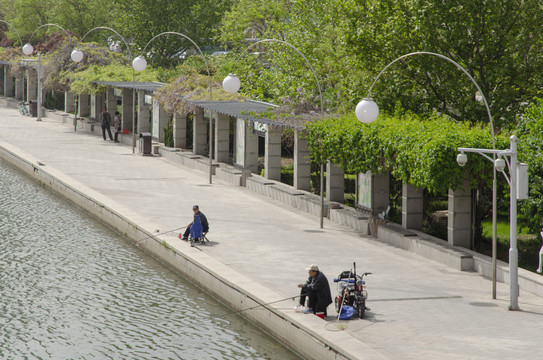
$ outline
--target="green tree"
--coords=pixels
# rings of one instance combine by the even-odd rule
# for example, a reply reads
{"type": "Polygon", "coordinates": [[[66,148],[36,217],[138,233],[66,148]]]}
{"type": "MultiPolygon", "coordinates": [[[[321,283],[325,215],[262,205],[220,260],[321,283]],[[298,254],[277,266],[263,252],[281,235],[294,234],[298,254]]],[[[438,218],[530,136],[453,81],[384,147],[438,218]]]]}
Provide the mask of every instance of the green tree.
{"type": "MultiPolygon", "coordinates": [[[[195,41],[197,45],[201,47],[214,44],[213,33],[223,14],[230,7],[230,0],[204,0],[200,1],[194,0],[113,0],[120,6],[121,12],[117,22],[126,34],[131,34],[136,49],[142,51],[147,42],[153,37],[163,32],[171,31],[183,33],[195,41]]],[[[153,63],[160,66],[177,64],[181,56],[173,57],[188,50],[193,51],[195,50],[192,44],[178,36],[173,35],[158,38],[147,51],[153,63]]]]}
{"type": "MultiPolygon", "coordinates": [[[[492,111],[499,126],[512,127],[523,104],[541,92],[543,79],[539,74],[543,71],[543,26],[543,10],[541,1],[509,0],[468,0],[460,2],[450,2],[434,0],[411,0],[396,2],[382,0],[353,4],[350,17],[352,21],[348,45],[360,56],[361,64],[375,76],[388,62],[404,54],[422,50],[440,53],[450,57],[464,67],[477,81],[490,102],[492,111]]],[[[384,109],[391,109],[398,100],[406,108],[421,113],[435,109],[457,120],[482,121],[486,116],[484,107],[474,101],[475,89],[466,77],[452,65],[440,59],[422,56],[411,58],[393,67],[379,83],[374,94],[384,109]]]]}

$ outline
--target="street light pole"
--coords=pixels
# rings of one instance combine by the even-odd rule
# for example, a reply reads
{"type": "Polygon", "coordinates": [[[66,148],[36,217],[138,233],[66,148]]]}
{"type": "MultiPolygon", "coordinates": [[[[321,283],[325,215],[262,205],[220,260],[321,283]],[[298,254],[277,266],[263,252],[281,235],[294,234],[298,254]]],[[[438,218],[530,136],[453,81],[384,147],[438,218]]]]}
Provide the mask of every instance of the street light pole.
{"type": "MultiPolygon", "coordinates": [[[[268,42],[274,42],[286,45],[293,49],[296,52],[303,58],[313,74],[315,79],[319,94],[321,109],[321,113],[322,119],[324,119],[325,113],[324,109],[322,92],[319,80],[315,70],[305,55],[301,51],[291,44],[285,41],[276,39],[262,39],[248,46],[238,57],[233,66],[232,72],[223,80],[223,88],[230,93],[236,93],[240,87],[240,83],[239,79],[235,73],[235,67],[243,55],[250,49],[258,44],[268,42]]],[[[320,171],[320,228],[323,229],[324,215],[324,164],[321,158],[320,171]]]]}
{"type": "Polygon", "coordinates": [[[486,158],[494,163],[494,170],[501,171],[510,187],[510,238],[509,261],[509,285],[510,301],[508,309],[514,311],[519,310],[518,299],[519,295],[518,274],[518,260],[517,237],[517,201],[518,197],[517,190],[517,186],[520,180],[527,184],[527,179],[517,179],[517,137],[514,135],[510,137],[510,150],[505,150],[466,148],[458,148],[459,153],[457,160],[460,166],[464,166],[467,162],[467,156],[463,153],[476,153],[486,158]],[[509,177],[503,172],[507,163],[509,170],[509,177]],[[492,154],[493,158],[488,157],[492,154]],[[509,161],[506,160],[509,155],[509,161]],[[493,159],[498,156],[496,160],[493,159]],[[501,158],[504,157],[505,161],[501,158]]]}
{"type": "MultiPolygon", "coordinates": [[[[132,82],[134,87],[132,90],[132,146],[132,150],[133,154],[135,153],[136,141],[136,130],[135,126],[136,119],[135,112],[135,71],[132,67],[132,82]]],[[[133,58],[131,50],[128,44],[124,38],[115,30],[111,28],[102,26],[100,27],[96,27],[90,30],[81,38],[80,42],[82,43],[86,36],[92,32],[98,30],[107,30],[112,32],[118,36],[123,42],[126,47],[131,60],[133,58]]],[[[81,50],[76,48],[71,52],[71,57],[73,61],[78,63],[83,60],[83,54],[81,50]]],[[[75,132],[75,126],[74,129],[75,132]]]]}
{"type": "MultiPolygon", "coordinates": [[[[492,148],[495,149],[495,134],[492,116],[489,105],[485,96],[479,85],[466,69],[455,61],[444,55],[437,53],[422,51],[407,54],[399,57],[391,62],[381,70],[372,83],[368,92],[368,96],[359,102],[356,108],[356,116],[361,122],[368,123],[375,121],[379,113],[378,107],[371,98],[372,89],[377,81],[386,70],[395,63],[405,58],[417,55],[428,55],[437,57],[447,61],[455,66],[470,79],[476,88],[485,106],[490,124],[492,137],[492,148]]],[[[497,188],[496,171],[494,168],[493,173],[492,208],[492,262],[493,266],[492,285],[492,298],[496,300],[496,289],[497,245],[497,188]]],[[[496,160],[494,154],[492,160],[496,160]]]]}
{"type": "MultiPolygon", "coordinates": [[[[212,101],[212,79],[207,60],[204,55],[200,48],[191,38],[184,34],[177,32],[163,32],[153,37],[145,46],[142,52],[144,55],[147,48],[150,44],[152,42],[159,37],[166,35],[174,35],[179,36],[191,42],[193,46],[197,49],[204,61],[208,75],[209,101],[212,101]]],[[[212,120],[212,116],[209,116],[210,121],[209,126],[209,184],[212,184],[213,160],[213,151],[212,126],[213,122],[212,120]]],[[[133,60],[133,69],[136,71],[144,71],[147,66],[147,62],[142,54],[133,60]]]]}
{"type": "Polygon", "coordinates": [[[42,91],[41,86],[42,88],[41,79],[41,52],[38,56],[37,79],[37,92],[38,90],[37,99],[37,121],[42,121],[42,91]]]}

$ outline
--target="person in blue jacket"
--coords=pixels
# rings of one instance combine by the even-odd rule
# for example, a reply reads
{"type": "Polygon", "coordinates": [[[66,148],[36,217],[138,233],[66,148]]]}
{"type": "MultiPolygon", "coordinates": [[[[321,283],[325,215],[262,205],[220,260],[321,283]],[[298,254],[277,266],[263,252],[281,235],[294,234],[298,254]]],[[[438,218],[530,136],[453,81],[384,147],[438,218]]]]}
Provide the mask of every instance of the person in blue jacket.
{"type": "MultiPolygon", "coordinates": [[[[199,210],[199,206],[194,204],[193,209],[194,215],[194,219],[198,216],[199,216],[200,223],[202,224],[204,236],[208,231],[209,233],[209,224],[207,219],[205,215],[199,210]]],[[[187,226],[187,227],[183,235],[182,240],[183,240],[187,241],[190,234],[190,230],[194,220],[187,226]]]]}

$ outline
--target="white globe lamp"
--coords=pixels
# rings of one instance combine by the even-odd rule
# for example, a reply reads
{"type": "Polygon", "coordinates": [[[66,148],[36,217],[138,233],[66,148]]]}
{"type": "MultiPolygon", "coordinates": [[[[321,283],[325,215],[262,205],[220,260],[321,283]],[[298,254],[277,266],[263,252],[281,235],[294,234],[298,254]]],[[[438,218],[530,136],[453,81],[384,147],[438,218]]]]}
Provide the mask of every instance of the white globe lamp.
{"type": "Polygon", "coordinates": [[[24,45],[22,49],[24,55],[25,55],[29,56],[33,54],[34,50],[33,46],[29,43],[28,43],[24,45]]]}
{"type": "Polygon", "coordinates": [[[78,49],[74,49],[71,54],[71,58],[74,62],[78,63],[82,61],[84,56],[83,52],[82,51],[78,49]]]}
{"type": "Polygon", "coordinates": [[[224,79],[222,83],[224,90],[229,93],[232,94],[237,93],[240,88],[240,84],[241,86],[240,80],[237,76],[237,75],[231,73],[226,77],[224,79]]]}
{"type": "Polygon", "coordinates": [[[372,99],[368,98],[365,98],[359,102],[356,107],[355,112],[357,119],[363,123],[371,123],[376,120],[379,114],[379,109],[376,103],[372,99]]]}
{"type": "Polygon", "coordinates": [[[147,62],[145,58],[142,56],[137,56],[133,61],[132,65],[134,70],[138,72],[141,72],[145,70],[147,66],[147,62]]]}

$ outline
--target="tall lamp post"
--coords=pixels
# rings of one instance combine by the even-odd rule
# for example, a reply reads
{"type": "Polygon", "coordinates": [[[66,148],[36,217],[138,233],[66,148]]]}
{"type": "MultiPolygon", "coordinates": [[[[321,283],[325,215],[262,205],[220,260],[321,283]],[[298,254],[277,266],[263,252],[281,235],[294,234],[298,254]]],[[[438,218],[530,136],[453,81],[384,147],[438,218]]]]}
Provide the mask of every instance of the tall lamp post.
{"type": "MultiPolygon", "coordinates": [[[[294,46],[286,41],[274,39],[263,39],[248,46],[238,57],[233,67],[232,71],[223,81],[223,87],[225,91],[232,94],[237,92],[240,88],[241,84],[240,80],[235,73],[235,67],[241,58],[248,50],[261,43],[274,42],[286,45],[293,49],[299,55],[303,58],[313,74],[316,82],[319,93],[322,118],[325,116],[323,102],[321,87],[316,73],[310,62],[302,52],[294,46]]],[[[324,207],[324,166],[321,162],[320,167],[320,198],[321,202],[320,221],[320,228],[323,229],[324,207]]]]}
{"type": "MultiPolygon", "coordinates": [[[[493,150],[495,150],[495,137],[493,120],[489,106],[485,96],[475,79],[459,64],[453,60],[441,54],[430,52],[421,51],[407,54],[400,57],[394,60],[384,67],[374,80],[369,89],[368,96],[358,103],[355,110],[357,118],[364,123],[370,123],[376,120],[379,113],[378,105],[371,99],[371,92],[376,82],[385,71],[396,62],[408,57],[418,55],[428,55],[438,57],[451,63],[466,75],[475,86],[485,106],[490,124],[492,139],[493,150]]],[[[496,236],[497,232],[497,190],[496,169],[493,168],[492,212],[492,264],[493,268],[492,277],[492,298],[496,300],[496,278],[497,256],[496,236]]],[[[494,161],[497,154],[492,153],[494,161]]]]}
{"type": "MultiPolygon", "coordinates": [[[[86,37],[86,36],[95,31],[100,30],[107,30],[114,33],[116,35],[122,40],[127,49],[130,59],[132,59],[132,53],[130,48],[128,44],[124,38],[115,30],[111,28],[107,27],[97,27],[90,30],[80,39],[81,44],[86,37]]],[[[136,135],[135,123],[136,119],[135,112],[135,88],[133,88],[132,97],[132,152],[135,153],[136,135]]],[[[71,58],[74,62],[78,63],[82,61],[84,57],[83,52],[79,49],[75,48],[71,54],[71,58]]],[[[133,68],[132,70],[132,82],[135,87],[135,73],[133,68]]],[[[74,132],[76,125],[76,121],[74,124],[74,132]]]]}
{"type": "MultiPolygon", "coordinates": [[[[38,54],[38,58],[37,63],[38,63],[37,76],[37,121],[41,121],[42,111],[41,107],[42,107],[41,70],[41,54],[38,54]]],[[[31,43],[32,39],[36,33],[36,32],[45,27],[51,27],[49,26],[55,27],[61,29],[68,37],[72,36],[62,27],[60,25],[48,23],[49,24],[44,24],[38,27],[31,35],[29,40],[22,48],[23,53],[28,56],[32,55],[34,53],[34,49],[31,43]]]]}
{"type": "MultiPolygon", "coordinates": [[[[184,34],[177,32],[164,32],[153,37],[145,46],[143,50],[141,55],[135,58],[132,63],[134,70],[139,72],[145,70],[147,66],[147,62],[144,56],[146,50],[149,45],[156,39],[162,36],[169,35],[175,35],[183,38],[191,42],[193,46],[197,49],[204,61],[208,75],[209,101],[213,100],[212,99],[212,79],[207,61],[203,53],[200,48],[191,38],[184,34]]],[[[212,184],[213,160],[213,155],[212,120],[210,116],[209,129],[209,184],[212,184]]]]}
{"type": "Polygon", "coordinates": [[[509,310],[519,310],[518,301],[519,292],[518,277],[518,261],[517,238],[517,199],[525,199],[529,196],[527,191],[528,187],[527,166],[523,166],[524,171],[518,171],[517,154],[517,137],[514,135],[510,137],[510,149],[504,150],[469,148],[461,148],[456,149],[460,152],[457,156],[457,161],[460,166],[465,166],[468,161],[466,153],[476,153],[493,162],[494,169],[501,172],[510,186],[510,238],[509,261],[509,271],[510,299],[509,310]],[[504,171],[506,165],[509,167],[509,178],[504,171]],[[494,155],[491,159],[487,154],[494,155]]]}

